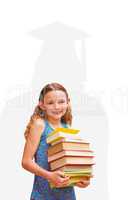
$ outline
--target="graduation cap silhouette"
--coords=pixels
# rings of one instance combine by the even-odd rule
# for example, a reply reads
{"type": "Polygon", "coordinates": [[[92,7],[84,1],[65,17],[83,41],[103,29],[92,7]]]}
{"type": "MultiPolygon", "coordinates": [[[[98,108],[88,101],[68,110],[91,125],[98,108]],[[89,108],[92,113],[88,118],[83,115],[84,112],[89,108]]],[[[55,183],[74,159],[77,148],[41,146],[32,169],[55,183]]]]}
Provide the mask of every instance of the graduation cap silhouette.
{"type": "Polygon", "coordinates": [[[80,30],[70,26],[68,26],[62,23],[58,22],[54,22],[54,23],[46,25],[46,26],[38,28],[39,29],[34,30],[31,32],[32,36],[33,36],[41,40],[45,40],[55,38],[53,39],[57,38],[61,39],[59,40],[63,39],[63,41],[66,37],[68,39],[66,40],[72,41],[77,40],[81,40],[89,36],[91,36],[87,34],[80,30]]]}
{"type": "Polygon", "coordinates": [[[38,28],[37,29],[30,32],[31,35],[36,38],[44,41],[41,51],[40,55],[36,63],[36,68],[33,79],[33,84],[35,88],[38,84],[40,89],[43,84],[44,86],[44,80],[48,82],[52,81],[61,82],[65,84],[73,85],[79,84],[82,82],[86,81],[86,69],[85,46],[85,41],[84,41],[89,35],[78,29],[70,26],[68,26],[59,22],[57,22],[38,28]],[[81,46],[79,55],[78,57],[76,50],[75,43],[76,39],[81,41],[81,46]],[[75,77],[73,76],[76,75],[75,77]]]}

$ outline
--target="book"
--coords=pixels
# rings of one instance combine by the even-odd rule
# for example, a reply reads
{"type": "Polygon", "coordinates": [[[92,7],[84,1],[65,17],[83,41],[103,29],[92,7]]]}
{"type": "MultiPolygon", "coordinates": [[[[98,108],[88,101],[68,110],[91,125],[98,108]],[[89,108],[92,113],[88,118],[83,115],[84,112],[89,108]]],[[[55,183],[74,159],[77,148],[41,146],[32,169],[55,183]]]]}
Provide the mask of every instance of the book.
{"type": "Polygon", "coordinates": [[[74,139],[72,138],[68,139],[70,138],[66,137],[64,138],[60,138],[55,141],[51,142],[51,144],[52,146],[61,142],[67,142],[80,143],[80,142],[83,143],[89,143],[87,141],[80,138],[76,139],[75,137],[74,139]]]}
{"type": "Polygon", "coordinates": [[[49,146],[48,150],[47,151],[48,157],[52,155],[57,153],[58,152],[65,150],[81,151],[88,151],[90,146],[90,145],[89,143],[85,143],[79,142],[81,143],[77,142],[79,143],[65,142],[61,142],[53,146],[49,146]]]}
{"type": "Polygon", "coordinates": [[[77,164],[80,165],[84,165],[93,164],[93,158],[88,156],[89,157],[79,157],[69,156],[65,156],[63,157],[58,159],[54,161],[50,162],[50,166],[52,170],[53,170],[66,165],[69,164],[73,165],[77,164]]]}
{"type": "MultiPolygon", "coordinates": [[[[74,186],[76,183],[84,180],[89,180],[89,179],[93,177],[91,176],[76,176],[74,177],[70,177],[69,182],[67,186],[60,186],[63,187],[74,186]]],[[[51,189],[52,188],[56,188],[56,186],[51,183],[50,184],[51,189]]]]}
{"type": "Polygon", "coordinates": [[[65,138],[66,137],[70,139],[77,139],[75,138],[79,139],[81,138],[76,135],[80,130],[67,128],[56,128],[54,131],[47,136],[46,141],[48,144],[54,142],[59,139],[61,138],[65,138]]]}
{"type": "Polygon", "coordinates": [[[81,156],[85,157],[89,156],[93,156],[93,152],[88,150],[89,151],[78,151],[68,150],[65,150],[61,151],[57,153],[50,156],[48,156],[48,162],[50,162],[60,158],[64,156],[77,156],[75,157],[79,156],[77,157],[81,156]]]}
{"type": "Polygon", "coordinates": [[[78,136],[73,134],[67,133],[68,134],[61,132],[59,132],[51,136],[46,138],[46,142],[49,144],[54,142],[62,138],[74,139],[78,139],[76,140],[82,139],[78,136]]]}
{"type": "Polygon", "coordinates": [[[67,171],[64,171],[64,174],[68,176],[72,176],[70,177],[75,176],[88,176],[92,175],[92,168],[89,170],[84,171],[86,170],[83,171],[83,170],[67,171]]]}
{"type": "Polygon", "coordinates": [[[58,127],[60,128],[57,128],[48,135],[49,138],[51,136],[58,132],[62,132],[67,133],[76,134],[81,130],[69,128],[58,127]]]}
{"type": "MultiPolygon", "coordinates": [[[[92,170],[92,167],[94,164],[89,165],[91,164],[87,165],[66,165],[62,167],[56,169],[56,170],[60,170],[64,172],[68,172],[83,171],[88,171],[92,170]]],[[[54,169],[53,171],[55,171],[54,169]]]]}

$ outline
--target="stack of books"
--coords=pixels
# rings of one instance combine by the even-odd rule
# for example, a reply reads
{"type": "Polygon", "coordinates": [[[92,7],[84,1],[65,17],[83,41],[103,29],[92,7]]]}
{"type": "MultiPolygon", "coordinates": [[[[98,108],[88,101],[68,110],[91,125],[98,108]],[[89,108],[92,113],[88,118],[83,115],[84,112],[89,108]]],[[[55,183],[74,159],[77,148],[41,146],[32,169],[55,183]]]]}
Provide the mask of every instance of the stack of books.
{"type": "MultiPolygon", "coordinates": [[[[74,184],[82,180],[87,180],[91,178],[92,176],[92,172],[93,160],[94,154],[93,156],[93,151],[90,150],[90,143],[85,140],[84,140],[80,138],[82,137],[78,136],[79,130],[75,129],[67,128],[58,128],[53,131],[53,132],[49,134],[46,140],[47,143],[50,144],[47,154],[48,154],[48,163],[49,161],[51,171],[53,171],[60,170],[64,172],[64,174],[70,177],[69,182],[69,186],[74,184]]],[[[51,187],[55,187],[55,186],[50,183],[51,187]]]]}

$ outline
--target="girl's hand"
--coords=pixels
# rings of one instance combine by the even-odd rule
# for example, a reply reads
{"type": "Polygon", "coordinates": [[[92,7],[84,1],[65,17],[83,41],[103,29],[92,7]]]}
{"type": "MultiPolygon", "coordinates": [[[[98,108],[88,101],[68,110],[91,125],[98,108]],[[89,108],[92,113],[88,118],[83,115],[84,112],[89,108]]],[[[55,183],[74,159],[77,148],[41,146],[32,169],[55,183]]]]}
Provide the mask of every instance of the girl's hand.
{"type": "Polygon", "coordinates": [[[69,183],[69,177],[68,176],[64,176],[66,175],[61,171],[57,170],[59,171],[49,172],[48,181],[52,183],[55,187],[64,187],[68,185],[69,183]]]}
{"type": "Polygon", "coordinates": [[[77,186],[81,188],[83,188],[87,187],[90,183],[90,179],[86,180],[82,180],[74,185],[77,186]]]}

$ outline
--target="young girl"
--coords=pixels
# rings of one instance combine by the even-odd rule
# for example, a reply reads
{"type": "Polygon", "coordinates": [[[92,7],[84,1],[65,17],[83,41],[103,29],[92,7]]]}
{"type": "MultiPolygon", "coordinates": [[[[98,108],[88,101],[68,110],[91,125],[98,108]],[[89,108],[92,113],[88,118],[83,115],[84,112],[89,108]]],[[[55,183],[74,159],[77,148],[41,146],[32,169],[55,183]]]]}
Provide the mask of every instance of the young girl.
{"type": "MultiPolygon", "coordinates": [[[[41,91],[38,104],[26,128],[25,135],[26,142],[25,145],[22,160],[22,167],[30,172],[35,174],[34,178],[34,182],[33,186],[30,200],[76,200],[74,188],[73,186],[67,186],[69,181],[69,177],[66,177],[63,172],[59,170],[51,172],[48,164],[47,151],[49,145],[46,142],[46,138],[48,134],[52,132],[55,128],[60,127],[64,127],[66,128],[72,125],[72,117],[70,104],[70,100],[67,92],[65,88],[61,85],[57,83],[52,83],[46,85],[41,91]],[[50,188],[49,182],[53,183],[57,188],[50,188]]],[[[76,186],[81,187],[87,187],[89,184],[89,180],[85,180],[87,181],[82,181],[76,184],[76,186]]]]}

